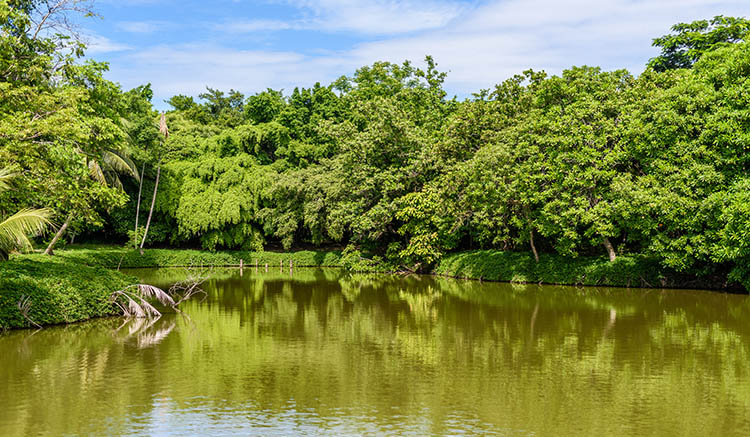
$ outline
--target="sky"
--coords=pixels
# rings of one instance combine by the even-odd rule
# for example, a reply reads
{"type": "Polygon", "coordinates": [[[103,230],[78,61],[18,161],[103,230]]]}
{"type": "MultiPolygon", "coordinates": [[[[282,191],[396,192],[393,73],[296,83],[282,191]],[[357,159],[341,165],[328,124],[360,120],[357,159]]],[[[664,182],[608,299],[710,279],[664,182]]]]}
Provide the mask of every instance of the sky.
{"type": "Polygon", "coordinates": [[[352,75],[358,68],[380,60],[400,63],[407,59],[421,67],[426,54],[434,57],[440,70],[448,72],[445,87],[450,96],[467,97],[532,67],[555,75],[572,66],[591,65],[610,70],[625,68],[635,74],[642,72],[647,61],[659,53],[651,44],[653,38],[666,34],[673,24],[721,15],[750,17],[750,0],[368,0],[96,0],[95,9],[101,17],[87,19],[81,24],[89,46],[88,57],[111,64],[107,77],[127,89],[151,82],[156,108],[169,109],[164,100],[176,94],[196,96],[207,86],[224,90],[234,89],[249,95],[270,88],[283,90],[287,95],[296,87],[310,87],[317,82],[326,85],[342,75],[352,75]]]}

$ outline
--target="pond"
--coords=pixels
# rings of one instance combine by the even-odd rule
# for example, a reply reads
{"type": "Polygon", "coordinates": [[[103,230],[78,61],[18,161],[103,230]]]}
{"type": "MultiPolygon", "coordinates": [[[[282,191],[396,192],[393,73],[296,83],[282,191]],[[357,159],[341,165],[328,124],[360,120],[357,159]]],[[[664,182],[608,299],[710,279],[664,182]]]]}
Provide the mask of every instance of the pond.
{"type": "MultiPolygon", "coordinates": [[[[98,435],[295,434],[354,434],[645,435],[745,435],[750,429],[750,308],[749,296],[700,291],[586,288],[486,283],[421,276],[354,275],[333,269],[299,269],[281,272],[216,270],[203,286],[206,293],[182,304],[183,314],[166,314],[154,323],[113,318],[37,331],[11,331],[0,336],[0,429],[3,435],[94,434],[98,435]]],[[[147,283],[167,287],[185,274],[181,269],[130,271],[147,283]]]]}

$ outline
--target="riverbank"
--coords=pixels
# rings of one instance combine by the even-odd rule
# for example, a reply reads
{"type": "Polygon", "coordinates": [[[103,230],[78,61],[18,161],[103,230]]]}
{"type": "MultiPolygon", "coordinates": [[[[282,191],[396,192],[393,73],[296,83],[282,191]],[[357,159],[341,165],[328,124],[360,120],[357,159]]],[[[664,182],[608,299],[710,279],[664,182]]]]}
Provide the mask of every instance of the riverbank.
{"type": "Polygon", "coordinates": [[[747,291],[737,284],[728,284],[713,278],[700,278],[681,274],[663,267],[657,259],[641,255],[620,256],[612,262],[605,257],[584,257],[570,258],[555,254],[541,254],[538,264],[531,254],[490,250],[476,250],[449,254],[443,257],[434,268],[434,274],[456,278],[506,282],[564,285],[665,288],[717,289],[728,291],[747,291]]]}
{"type": "Polygon", "coordinates": [[[137,283],[137,279],[108,268],[84,265],[70,261],[64,258],[34,256],[15,259],[0,263],[0,329],[29,328],[34,326],[32,322],[42,326],[83,321],[93,318],[118,314],[118,310],[108,301],[112,292],[137,283]],[[18,305],[25,300],[29,305],[26,319],[18,305]]]}
{"type": "MultiPolygon", "coordinates": [[[[146,249],[142,256],[139,251],[115,246],[103,246],[88,248],[76,248],[56,251],[54,258],[58,258],[81,265],[105,267],[110,269],[127,268],[142,268],[202,266],[237,266],[242,262],[246,267],[254,266],[256,262],[262,267],[267,264],[271,267],[283,264],[288,267],[290,259],[295,267],[336,267],[341,266],[341,251],[311,251],[307,250],[288,252],[219,251],[214,252],[195,250],[173,249],[146,249]]],[[[37,259],[42,255],[19,255],[16,259],[37,259]]]]}
{"type": "MultiPolygon", "coordinates": [[[[198,266],[238,266],[241,262],[249,268],[255,266],[288,267],[290,259],[295,267],[344,267],[345,261],[340,251],[253,252],[249,251],[223,251],[215,252],[174,249],[148,249],[141,256],[140,251],[111,246],[98,246],[59,250],[54,257],[37,254],[14,256],[11,261],[0,263],[0,329],[31,327],[31,323],[23,316],[17,305],[25,296],[30,296],[29,318],[40,325],[70,323],[118,313],[107,301],[113,291],[135,283],[136,279],[120,273],[117,269],[198,266]]],[[[542,254],[538,264],[529,254],[488,250],[475,250],[446,255],[435,267],[432,273],[443,276],[488,281],[565,285],[723,289],[727,291],[744,291],[741,287],[710,280],[684,276],[664,269],[656,259],[643,256],[621,256],[613,262],[603,257],[588,257],[568,258],[553,254],[542,254]]]]}
{"type": "Polygon", "coordinates": [[[213,252],[193,250],[169,249],[147,249],[142,256],[139,251],[115,246],[96,246],[59,250],[51,257],[40,254],[15,255],[10,261],[0,263],[0,329],[28,328],[34,326],[30,320],[39,325],[49,325],[77,322],[93,318],[117,314],[119,310],[107,301],[112,292],[137,283],[137,279],[120,273],[118,269],[133,268],[181,267],[198,266],[238,266],[241,262],[248,267],[261,266],[278,267],[282,265],[287,269],[290,262],[297,267],[341,267],[341,251],[298,251],[281,253],[275,252],[228,251],[213,252]],[[30,304],[26,319],[18,306],[27,296],[30,304]]]}

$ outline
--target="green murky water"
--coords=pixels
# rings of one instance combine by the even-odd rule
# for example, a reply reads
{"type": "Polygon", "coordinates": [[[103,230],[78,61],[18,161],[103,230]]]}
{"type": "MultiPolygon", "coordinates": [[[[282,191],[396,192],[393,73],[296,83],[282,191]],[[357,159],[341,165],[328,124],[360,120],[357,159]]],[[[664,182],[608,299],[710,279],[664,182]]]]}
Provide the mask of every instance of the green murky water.
{"type": "MultiPolygon", "coordinates": [[[[149,327],[145,322],[108,319],[38,331],[15,331],[0,336],[0,432],[3,436],[85,434],[103,435],[290,434],[363,434],[638,435],[748,435],[750,426],[750,297],[695,291],[601,289],[493,284],[424,277],[353,276],[334,270],[256,271],[246,269],[242,278],[238,271],[219,271],[204,286],[207,298],[183,303],[184,315],[166,315],[149,327]]],[[[134,271],[147,282],[166,287],[181,276],[181,270],[134,271]]]]}

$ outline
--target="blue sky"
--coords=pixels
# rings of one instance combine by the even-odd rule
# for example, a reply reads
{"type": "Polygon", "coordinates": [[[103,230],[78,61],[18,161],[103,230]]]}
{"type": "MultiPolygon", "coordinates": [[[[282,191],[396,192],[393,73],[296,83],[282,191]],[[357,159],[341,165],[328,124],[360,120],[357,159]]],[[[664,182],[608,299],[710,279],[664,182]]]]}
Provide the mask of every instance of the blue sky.
{"type": "Polygon", "coordinates": [[[556,74],[573,65],[597,65],[607,69],[625,68],[638,75],[649,58],[658,53],[650,46],[652,38],[667,33],[671,24],[722,15],[750,17],[750,0],[433,0],[264,0],[97,0],[94,7],[102,18],[83,21],[83,31],[89,41],[89,57],[111,63],[108,77],[127,89],[150,82],[155,92],[154,105],[165,109],[164,99],[178,93],[196,96],[207,86],[227,90],[231,88],[251,94],[269,87],[289,92],[296,86],[310,86],[319,81],[325,85],[343,74],[351,75],[358,67],[380,60],[399,62],[408,59],[420,64],[426,54],[433,55],[442,71],[449,71],[445,89],[461,98],[483,88],[487,88],[530,67],[556,74]]]}

